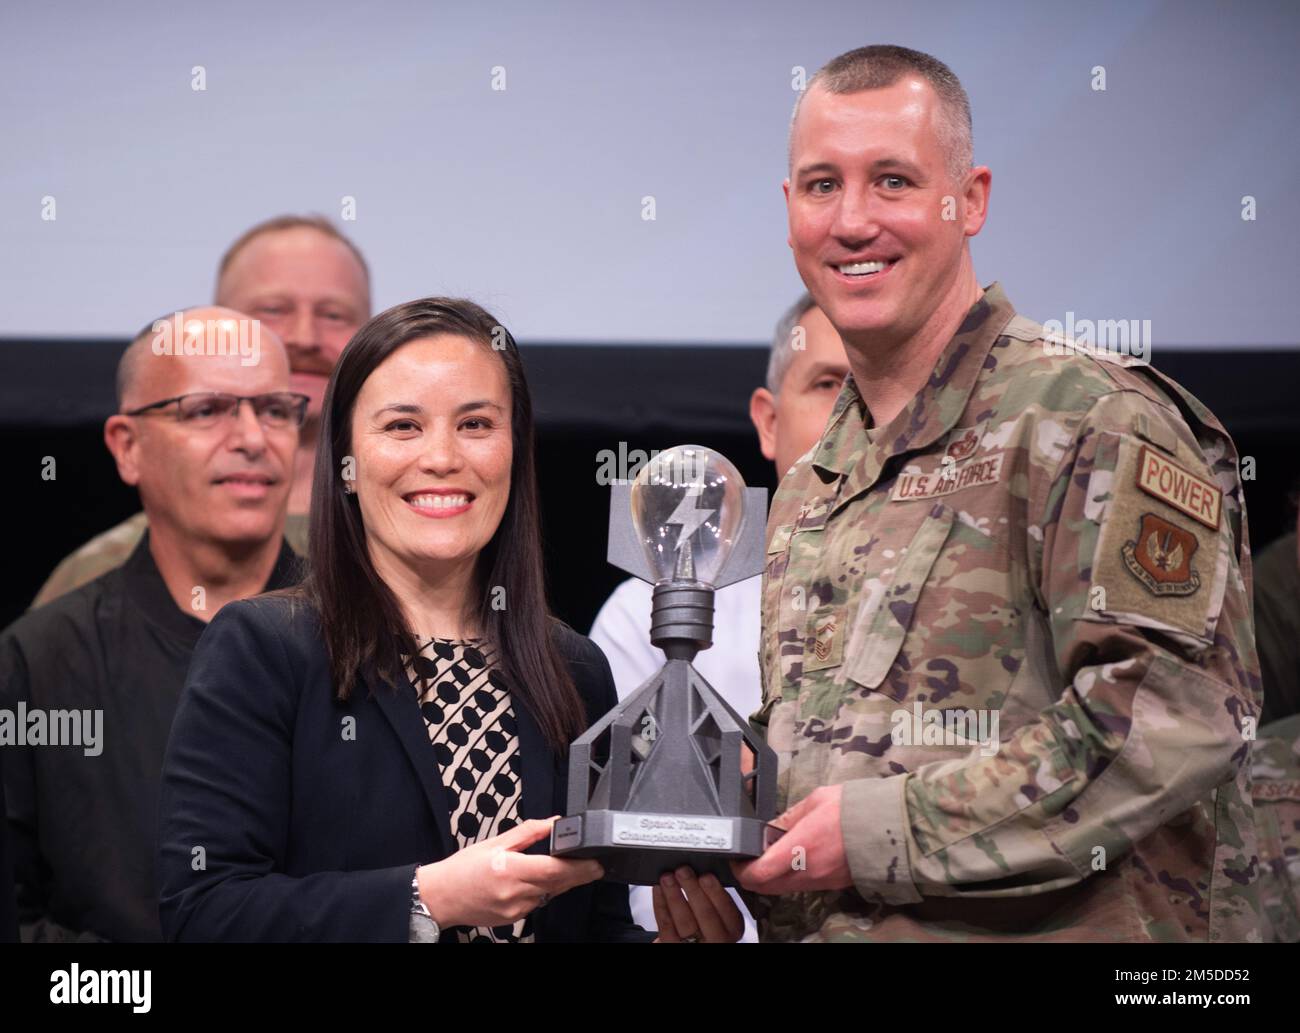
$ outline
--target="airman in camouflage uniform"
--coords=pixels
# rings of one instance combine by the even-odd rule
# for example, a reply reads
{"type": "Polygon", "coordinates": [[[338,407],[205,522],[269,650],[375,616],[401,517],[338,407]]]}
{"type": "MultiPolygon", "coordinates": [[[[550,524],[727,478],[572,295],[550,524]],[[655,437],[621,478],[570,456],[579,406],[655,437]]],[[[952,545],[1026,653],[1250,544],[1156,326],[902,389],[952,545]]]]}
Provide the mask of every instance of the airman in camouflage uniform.
{"type": "Polygon", "coordinates": [[[1253,794],[1260,859],[1260,897],[1263,916],[1263,939],[1273,942],[1300,942],[1300,714],[1262,726],[1252,756],[1253,794]]]}
{"type": "Polygon", "coordinates": [[[919,394],[886,426],[873,427],[853,379],[844,386],[822,440],[783,479],[771,509],[763,590],[763,706],[755,716],[779,756],[779,806],[788,807],[822,786],[842,784],[841,830],[854,888],[762,898],[758,916],[763,940],[1040,939],[1151,941],[1259,939],[1260,920],[1249,760],[1261,687],[1250,622],[1250,561],[1235,447],[1214,416],[1180,387],[1139,362],[1109,360],[1074,349],[1018,314],[996,283],[971,308],[919,394]]]}

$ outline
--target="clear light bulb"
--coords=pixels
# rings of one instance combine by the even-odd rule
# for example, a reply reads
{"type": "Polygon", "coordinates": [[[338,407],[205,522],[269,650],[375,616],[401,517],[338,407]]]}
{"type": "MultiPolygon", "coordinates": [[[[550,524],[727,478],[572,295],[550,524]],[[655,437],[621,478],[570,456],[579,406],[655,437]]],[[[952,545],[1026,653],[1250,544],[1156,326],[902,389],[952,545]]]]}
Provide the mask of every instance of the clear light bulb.
{"type": "Polygon", "coordinates": [[[742,521],[745,484],[733,464],[722,455],[701,445],[680,445],[659,453],[641,468],[631,488],[632,515],[638,538],[655,573],[655,584],[673,581],[713,586],[731,552],[742,521]]]}

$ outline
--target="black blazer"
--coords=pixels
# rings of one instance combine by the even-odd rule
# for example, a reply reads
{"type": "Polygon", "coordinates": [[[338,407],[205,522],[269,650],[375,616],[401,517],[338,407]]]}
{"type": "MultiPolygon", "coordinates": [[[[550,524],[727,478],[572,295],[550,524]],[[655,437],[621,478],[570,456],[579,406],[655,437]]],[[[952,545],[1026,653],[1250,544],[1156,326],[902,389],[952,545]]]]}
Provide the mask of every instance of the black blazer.
{"type": "MultiPolygon", "coordinates": [[[[436,758],[412,691],[396,691],[372,675],[360,678],[347,704],[337,703],[316,610],[302,600],[264,597],[229,603],[213,619],[196,648],[168,742],[162,777],[159,854],[160,914],[164,936],[171,941],[408,941],[412,869],[446,857],[456,849],[436,758]]],[[[631,922],[625,883],[599,882],[572,889],[533,913],[536,941],[643,941],[651,937],[631,922]]],[[[547,746],[531,713],[515,698],[522,767],[521,818],[543,818],[565,813],[567,765],[547,746]]],[[[615,686],[605,656],[588,639],[557,623],[556,639],[593,723],[617,702],[615,686]]]]}

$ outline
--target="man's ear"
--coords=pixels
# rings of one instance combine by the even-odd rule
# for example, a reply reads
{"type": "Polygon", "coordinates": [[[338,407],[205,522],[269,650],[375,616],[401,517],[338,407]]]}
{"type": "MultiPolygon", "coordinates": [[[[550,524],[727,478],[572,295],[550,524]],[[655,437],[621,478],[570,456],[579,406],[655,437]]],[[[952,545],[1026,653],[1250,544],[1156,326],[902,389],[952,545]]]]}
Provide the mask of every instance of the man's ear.
{"type": "Polygon", "coordinates": [[[103,431],[105,444],[115,460],[119,475],[124,483],[135,487],[139,482],[139,438],[136,426],[132,418],[115,413],[106,420],[103,431]]]}
{"type": "Polygon", "coordinates": [[[759,437],[760,448],[765,458],[770,461],[775,461],[775,446],[777,419],[776,399],[766,387],[758,387],[752,393],[750,401],[750,416],[759,437]]]}
{"type": "Polygon", "coordinates": [[[970,170],[970,179],[965,189],[965,215],[964,234],[970,238],[979,233],[987,217],[991,185],[991,172],[986,166],[980,166],[970,170]]]}

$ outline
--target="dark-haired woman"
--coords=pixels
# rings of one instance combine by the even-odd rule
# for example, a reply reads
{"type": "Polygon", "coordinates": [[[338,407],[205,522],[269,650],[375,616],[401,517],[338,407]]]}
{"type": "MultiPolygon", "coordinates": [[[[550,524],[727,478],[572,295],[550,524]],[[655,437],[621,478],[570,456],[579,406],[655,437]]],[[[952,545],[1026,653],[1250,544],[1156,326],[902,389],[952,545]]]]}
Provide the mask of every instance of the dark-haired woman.
{"type": "MultiPolygon", "coordinates": [[[[159,868],[161,925],[172,940],[526,941],[647,939],[630,918],[625,885],[603,881],[596,861],[552,858],[544,852],[551,822],[564,806],[567,743],[617,702],[609,666],[595,645],[549,616],[544,593],[530,398],[515,342],[491,315],[468,301],[431,298],[396,306],[366,323],[343,352],[327,390],[313,489],[309,575],[301,588],[228,605],[211,621],[196,650],[170,739],[163,772],[159,868]]],[[[740,920],[726,892],[688,880],[674,892],[667,939],[734,939],[740,920]]]]}

